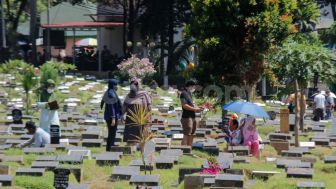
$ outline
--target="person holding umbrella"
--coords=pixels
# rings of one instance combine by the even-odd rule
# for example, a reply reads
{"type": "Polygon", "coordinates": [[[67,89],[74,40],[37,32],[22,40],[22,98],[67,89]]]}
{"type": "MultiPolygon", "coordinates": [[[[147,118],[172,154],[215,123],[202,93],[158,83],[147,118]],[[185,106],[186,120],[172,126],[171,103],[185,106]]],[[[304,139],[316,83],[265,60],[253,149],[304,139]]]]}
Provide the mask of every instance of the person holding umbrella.
{"type": "Polygon", "coordinates": [[[257,105],[253,103],[249,102],[248,102],[237,101],[233,102],[223,106],[223,109],[226,110],[247,115],[247,117],[243,119],[242,119],[241,123],[239,127],[240,130],[243,135],[243,143],[249,147],[249,150],[256,158],[259,154],[259,138],[258,131],[256,127],[256,121],[255,117],[257,117],[269,119],[270,117],[266,111],[257,105]]]}

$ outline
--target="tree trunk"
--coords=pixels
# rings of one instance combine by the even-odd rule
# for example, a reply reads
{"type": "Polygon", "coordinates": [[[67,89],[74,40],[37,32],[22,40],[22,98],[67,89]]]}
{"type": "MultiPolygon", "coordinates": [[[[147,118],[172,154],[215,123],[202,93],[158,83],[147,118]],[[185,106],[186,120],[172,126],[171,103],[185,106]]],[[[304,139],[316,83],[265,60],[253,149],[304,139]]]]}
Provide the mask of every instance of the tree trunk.
{"type": "Polygon", "coordinates": [[[164,65],[165,49],[165,41],[166,37],[164,33],[165,32],[161,32],[160,37],[161,48],[160,49],[160,71],[159,71],[162,76],[163,76],[164,72],[164,65]]]}
{"type": "Polygon", "coordinates": [[[129,0],[129,4],[128,17],[128,41],[131,41],[132,42],[132,46],[129,49],[131,53],[133,53],[134,45],[135,44],[134,37],[134,23],[135,17],[134,13],[135,15],[134,4],[134,0],[129,0]]]}
{"type": "Polygon", "coordinates": [[[24,92],[26,93],[26,114],[29,115],[29,102],[30,104],[29,97],[29,91],[24,92]]]}
{"type": "MultiPolygon", "coordinates": [[[[298,113],[298,105],[296,105],[295,108],[295,129],[294,127],[295,131],[295,146],[298,147],[299,147],[299,141],[298,136],[299,138],[298,129],[298,120],[299,122],[298,113]]],[[[294,87],[295,91],[295,102],[297,102],[298,98],[298,82],[296,79],[295,81],[294,87]]]]}
{"type": "Polygon", "coordinates": [[[36,66],[37,66],[37,59],[36,42],[36,34],[37,16],[37,9],[36,0],[32,0],[31,2],[31,6],[30,15],[31,15],[30,20],[30,40],[32,44],[32,50],[31,59],[31,63],[36,66]]]}
{"type": "Polygon", "coordinates": [[[22,0],[24,1],[21,1],[19,8],[17,11],[17,13],[13,21],[12,26],[12,30],[15,31],[16,31],[19,23],[19,21],[24,10],[24,9],[26,6],[28,2],[27,0],[22,0]]]}
{"type": "Polygon", "coordinates": [[[254,102],[256,98],[256,84],[251,84],[253,85],[247,85],[247,93],[248,91],[247,97],[247,101],[249,101],[254,102]]]}
{"type": "Polygon", "coordinates": [[[123,28],[123,52],[125,57],[127,54],[127,48],[126,44],[127,40],[126,39],[127,29],[126,25],[127,27],[127,3],[125,3],[125,0],[124,0],[123,7],[123,25],[124,23],[123,28]]]}
{"type": "Polygon", "coordinates": [[[302,133],[304,130],[304,117],[306,106],[305,108],[304,97],[304,90],[303,86],[300,86],[300,129],[302,133]]]}
{"type": "Polygon", "coordinates": [[[336,7],[336,2],[335,1],[331,1],[330,6],[331,4],[332,13],[334,21],[336,21],[336,9],[335,5],[336,7]]]}
{"type": "Polygon", "coordinates": [[[174,0],[170,0],[169,6],[169,10],[168,27],[168,58],[167,73],[165,74],[170,74],[174,67],[173,57],[174,51],[174,2],[175,4],[174,0]]]}

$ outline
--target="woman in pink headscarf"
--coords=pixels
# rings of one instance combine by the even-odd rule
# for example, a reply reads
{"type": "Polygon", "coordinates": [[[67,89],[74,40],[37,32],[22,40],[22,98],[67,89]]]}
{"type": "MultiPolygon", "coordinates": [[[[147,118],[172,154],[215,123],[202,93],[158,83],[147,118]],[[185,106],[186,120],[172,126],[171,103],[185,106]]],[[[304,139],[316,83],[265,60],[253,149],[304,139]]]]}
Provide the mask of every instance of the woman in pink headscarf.
{"type": "Polygon", "coordinates": [[[241,126],[243,127],[242,130],[243,134],[244,144],[245,145],[249,147],[249,152],[255,156],[256,157],[258,157],[259,153],[259,144],[258,135],[258,131],[256,127],[256,119],[252,116],[248,116],[242,120],[242,122],[241,126]]]}
{"type": "Polygon", "coordinates": [[[136,142],[137,138],[140,134],[140,132],[141,126],[139,126],[130,119],[128,115],[132,115],[131,111],[132,112],[134,112],[135,107],[140,105],[140,106],[144,107],[147,111],[151,111],[151,105],[152,101],[150,96],[149,95],[146,91],[142,89],[141,84],[139,79],[135,78],[133,78],[130,83],[130,91],[128,95],[126,97],[124,101],[123,108],[123,115],[126,114],[125,126],[124,135],[124,142],[127,142],[128,145],[134,145],[136,142]]]}

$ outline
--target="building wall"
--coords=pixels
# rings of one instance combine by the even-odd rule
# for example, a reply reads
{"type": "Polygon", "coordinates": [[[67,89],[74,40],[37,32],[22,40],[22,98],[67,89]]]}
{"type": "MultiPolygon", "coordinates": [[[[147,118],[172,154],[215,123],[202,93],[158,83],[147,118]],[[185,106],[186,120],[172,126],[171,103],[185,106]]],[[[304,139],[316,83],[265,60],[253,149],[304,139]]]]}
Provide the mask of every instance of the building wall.
{"type": "MultiPolygon", "coordinates": [[[[65,48],[66,56],[72,57],[73,52],[72,48],[74,44],[73,38],[71,38],[67,37],[66,40],[66,46],[65,48]]],[[[51,47],[51,53],[52,57],[58,57],[60,52],[63,49],[56,49],[55,47],[51,47]]],[[[44,46],[38,46],[37,49],[38,52],[42,53],[44,48],[44,46]]],[[[76,37],[76,41],[80,40],[81,39],[83,38],[76,37]]]]}
{"type": "MultiPolygon", "coordinates": [[[[122,26],[120,27],[116,27],[112,29],[106,28],[101,28],[101,36],[103,40],[101,40],[101,44],[99,48],[102,49],[105,44],[111,52],[113,54],[117,53],[119,57],[120,56],[124,56],[123,51],[123,28],[122,26]]],[[[107,12],[111,12],[120,14],[124,13],[122,7],[112,7],[101,5],[98,4],[98,14],[102,14],[102,15],[107,12]]],[[[135,46],[137,42],[142,42],[144,45],[144,40],[143,40],[140,32],[140,28],[135,28],[134,39],[133,44],[135,48],[135,46]]],[[[177,32],[174,36],[174,41],[177,42],[182,40],[183,38],[183,28],[176,28],[177,32]]],[[[98,20],[101,21],[111,21],[115,19],[119,22],[122,22],[122,19],[118,18],[113,18],[110,16],[98,16],[98,20]]]]}

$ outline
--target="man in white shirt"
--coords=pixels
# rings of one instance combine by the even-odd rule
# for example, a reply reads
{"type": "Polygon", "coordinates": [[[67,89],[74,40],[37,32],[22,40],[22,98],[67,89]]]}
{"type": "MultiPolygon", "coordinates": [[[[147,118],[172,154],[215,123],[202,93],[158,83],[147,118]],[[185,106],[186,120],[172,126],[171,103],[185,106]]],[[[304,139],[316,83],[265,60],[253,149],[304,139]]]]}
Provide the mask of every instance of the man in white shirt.
{"type": "Polygon", "coordinates": [[[325,119],[330,119],[332,116],[332,111],[334,107],[335,103],[334,105],[334,98],[335,97],[331,96],[330,90],[327,90],[326,93],[326,115],[325,119]]]}
{"type": "Polygon", "coordinates": [[[37,147],[37,148],[41,147],[45,147],[46,144],[50,144],[50,137],[49,133],[38,127],[36,127],[34,122],[27,122],[25,127],[28,131],[28,135],[29,134],[33,135],[33,137],[25,142],[18,145],[18,147],[22,148],[27,147],[37,147]]]}
{"type": "Polygon", "coordinates": [[[315,117],[314,115],[315,121],[323,120],[324,118],[324,112],[326,103],[326,99],[324,95],[323,96],[319,90],[316,92],[318,93],[314,98],[315,112],[314,110],[315,117]]]}

